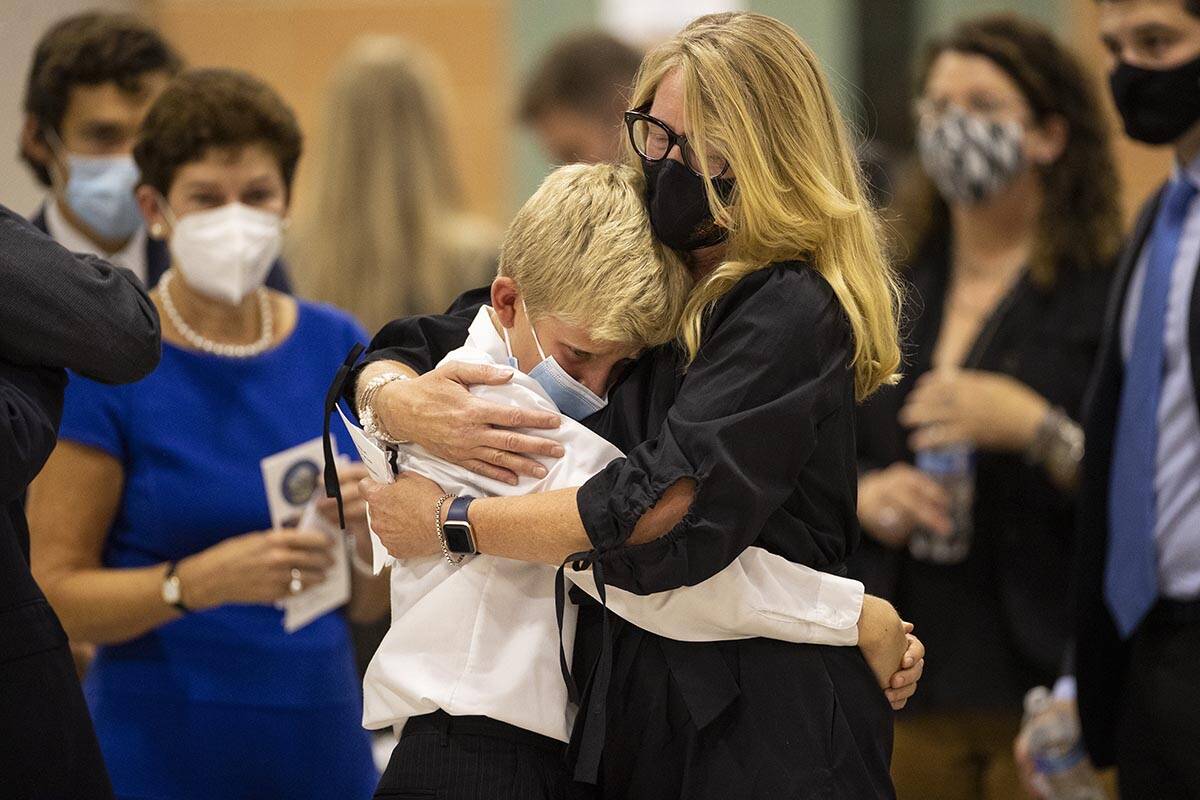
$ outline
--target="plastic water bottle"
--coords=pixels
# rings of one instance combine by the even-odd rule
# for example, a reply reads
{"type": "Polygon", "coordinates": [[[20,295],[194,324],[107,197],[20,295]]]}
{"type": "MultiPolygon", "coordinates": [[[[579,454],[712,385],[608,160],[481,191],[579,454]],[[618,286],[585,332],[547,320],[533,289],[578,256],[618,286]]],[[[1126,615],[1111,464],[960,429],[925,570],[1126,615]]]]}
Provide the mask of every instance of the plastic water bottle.
{"type": "Polygon", "coordinates": [[[949,511],[953,528],[947,536],[922,528],[915,530],[909,541],[910,554],[916,559],[939,564],[955,564],[965,560],[970,550],[973,536],[973,509],[975,489],[975,451],[970,445],[961,444],[917,452],[915,462],[916,467],[934,479],[946,490],[950,500],[949,511]]]}
{"type": "Polygon", "coordinates": [[[1106,800],[1106,795],[1084,750],[1077,715],[1055,704],[1054,698],[1049,689],[1040,686],[1032,689],[1026,694],[1023,731],[1028,743],[1029,753],[1041,778],[1049,800],[1106,800]]]}

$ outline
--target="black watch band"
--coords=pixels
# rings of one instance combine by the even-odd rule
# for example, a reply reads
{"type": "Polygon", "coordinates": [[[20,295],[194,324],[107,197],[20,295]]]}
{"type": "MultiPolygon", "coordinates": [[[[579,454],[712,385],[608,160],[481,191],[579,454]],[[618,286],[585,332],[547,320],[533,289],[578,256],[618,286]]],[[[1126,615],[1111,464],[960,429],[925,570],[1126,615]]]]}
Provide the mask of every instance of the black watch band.
{"type": "Polygon", "coordinates": [[[447,518],[443,526],[446,546],[449,551],[456,555],[476,555],[477,551],[472,528],[468,518],[469,505],[476,499],[468,494],[454,499],[447,512],[447,518]]]}

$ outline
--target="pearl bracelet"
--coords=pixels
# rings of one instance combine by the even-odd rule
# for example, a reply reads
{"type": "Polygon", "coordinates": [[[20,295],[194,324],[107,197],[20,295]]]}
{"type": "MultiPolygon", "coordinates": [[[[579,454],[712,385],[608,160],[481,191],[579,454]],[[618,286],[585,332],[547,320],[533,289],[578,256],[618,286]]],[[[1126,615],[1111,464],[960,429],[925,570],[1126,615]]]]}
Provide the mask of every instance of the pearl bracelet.
{"type": "Polygon", "coordinates": [[[373,405],[376,396],[383,387],[395,381],[408,380],[408,376],[399,372],[387,372],[373,378],[362,390],[359,401],[359,416],[365,433],[389,445],[398,445],[406,443],[393,437],[379,424],[373,405]]]}

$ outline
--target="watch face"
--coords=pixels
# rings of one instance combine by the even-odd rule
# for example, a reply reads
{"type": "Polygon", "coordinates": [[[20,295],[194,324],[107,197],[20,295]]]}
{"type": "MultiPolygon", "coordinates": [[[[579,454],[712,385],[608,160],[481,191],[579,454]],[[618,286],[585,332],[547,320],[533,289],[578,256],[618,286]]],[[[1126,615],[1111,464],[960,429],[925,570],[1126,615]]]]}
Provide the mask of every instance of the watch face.
{"type": "Polygon", "coordinates": [[[472,533],[469,524],[458,522],[446,522],[443,526],[447,547],[454,554],[475,554],[475,549],[472,533]]]}
{"type": "Polygon", "coordinates": [[[179,602],[181,597],[180,584],[177,576],[173,576],[164,582],[162,592],[164,600],[168,603],[174,604],[179,602]]]}

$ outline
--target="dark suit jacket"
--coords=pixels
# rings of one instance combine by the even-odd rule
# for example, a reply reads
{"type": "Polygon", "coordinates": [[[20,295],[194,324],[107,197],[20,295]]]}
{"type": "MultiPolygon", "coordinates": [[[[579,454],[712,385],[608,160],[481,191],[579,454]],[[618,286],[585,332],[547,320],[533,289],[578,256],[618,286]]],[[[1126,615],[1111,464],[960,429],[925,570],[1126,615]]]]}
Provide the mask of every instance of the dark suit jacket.
{"type": "Polygon", "coordinates": [[[65,367],[102,382],[119,383],[138,380],[156,367],[161,352],[158,314],[134,275],[100,259],[71,254],[6,207],[0,206],[0,375],[0,553],[0,671],[5,663],[65,642],[57,620],[30,575],[29,541],[24,512],[24,491],[54,447],[66,380],[65,367]]]}
{"type": "MultiPolygon", "coordinates": [[[[1108,534],[1108,490],[1112,453],[1124,367],[1121,352],[1121,320],[1128,290],[1136,264],[1150,233],[1161,196],[1161,189],[1143,208],[1132,235],[1122,255],[1107,310],[1100,357],[1089,390],[1084,423],[1087,443],[1082,472],[1075,571],[1076,644],[1074,663],[1083,733],[1090,755],[1099,766],[1115,763],[1115,730],[1128,657],[1128,646],[1120,639],[1104,600],[1103,590],[1108,534]]],[[[1200,281],[1196,281],[1191,299],[1188,325],[1194,392],[1200,402],[1200,281]]]]}
{"type": "Polygon", "coordinates": [[[160,355],[159,320],[153,305],[133,274],[90,256],[73,255],[7,208],[0,206],[0,385],[0,737],[6,743],[0,751],[0,773],[13,796],[111,798],[112,792],[59,620],[30,575],[29,534],[24,511],[25,490],[55,447],[67,367],[100,381],[115,383],[138,380],[156,367],[160,355]]]}
{"type": "MultiPolygon", "coordinates": [[[[153,289],[170,266],[171,259],[167,245],[164,241],[147,237],[146,243],[147,289],[153,289]]],[[[286,263],[283,259],[276,259],[266,280],[266,286],[287,294],[293,293],[286,263]]],[[[44,206],[30,220],[41,232],[48,233],[44,206]]]]}

